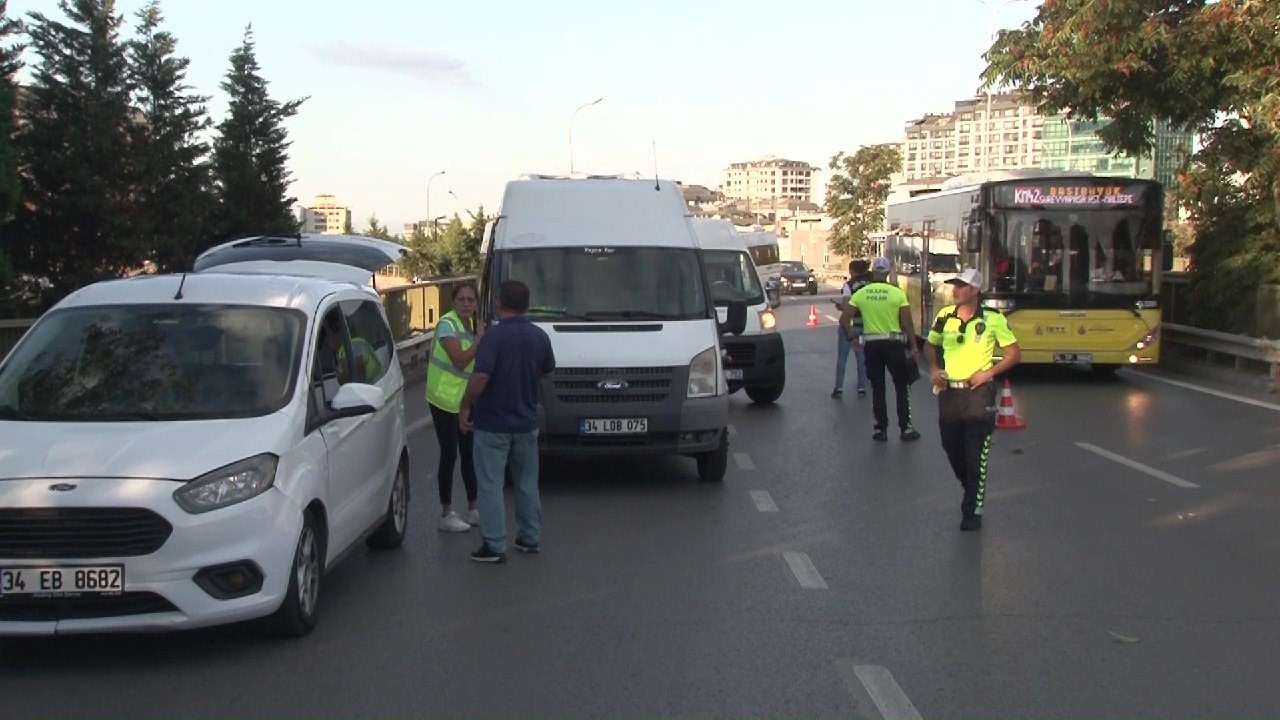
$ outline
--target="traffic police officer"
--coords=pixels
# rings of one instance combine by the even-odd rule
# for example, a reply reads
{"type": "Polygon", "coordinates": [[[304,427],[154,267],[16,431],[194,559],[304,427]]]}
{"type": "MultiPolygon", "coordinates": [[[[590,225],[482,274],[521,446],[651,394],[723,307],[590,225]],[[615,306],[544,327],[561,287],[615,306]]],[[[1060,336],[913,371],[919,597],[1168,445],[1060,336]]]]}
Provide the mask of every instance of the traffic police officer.
{"type": "Polygon", "coordinates": [[[942,446],[957,478],[964,489],[961,530],[970,531],[981,529],[986,482],[986,470],[997,409],[995,377],[1013,367],[1020,360],[1020,349],[1004,315],[980,304],[981,273],[974,269],[965,269],[948,283],[952,285],[953,304],[942,308],[929,332],[925,352],[939,403],[939,423],[942,446]],[[998,344],[1004,356],[999,363],[994,363],[994,351],[998,344]]]}
{"type": "Polygon", "coordinates": [[[853,293],[842,314],[840,322],[846,335],[850,335],[852,322],[855,312],[863,318],[863,340],[867,375],[872,388],[875,425],[873,440],[886,442],[888,423],[885,372],[887,368],[895,386],[898,421],[902,440],[917,440],[922,436],[912,427],[909,391],[912,370],[918,359],[915,331],[906,294],[901,289],[886,281],[892,266],[886,257],[878,257],[872,263],[872,281],[853,293]]]}

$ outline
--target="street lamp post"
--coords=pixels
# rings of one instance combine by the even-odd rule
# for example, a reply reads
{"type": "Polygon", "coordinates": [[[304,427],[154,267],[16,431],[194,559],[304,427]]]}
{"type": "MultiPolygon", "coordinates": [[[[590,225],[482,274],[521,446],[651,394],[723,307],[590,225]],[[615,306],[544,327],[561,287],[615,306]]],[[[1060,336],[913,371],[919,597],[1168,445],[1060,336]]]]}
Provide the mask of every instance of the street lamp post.
{"type": "MultiPolygon", "coordinates": [[[[984,140],[982,144],[985,148],[984,167],[988,172],[991,168],[991,154],[990,137],[993,126],[991,114],[992,110],[992,88],[988,85],[986,95],[986,104],[984,140]]],[[[1027,1],[1025,0],[1005,0],[1001,3],[993,6],[989,0],[976,0],[988,9],[991,15],[991,28],[988,42],[993,45],[996,39],[998,31],[998,15],[1006,7],[1014,3],[1027,1]]]]}
{"type": "Polygon", "coordinates": [[[426,194],[427,195],[426,202],[427,216],[428,218],[432,217],[430,212],[431,192],[431,185],[435,178],[446,174],[446,171],[442,170],[430,176],[428,180],[426,194]]]}
{"type": "Polygon", "coordinates": [[[569,156],[570,173],[574,173],[573,136],[573,124],[576,117],[579,112],[584,109],[596,105],[602,101],[604,97],[597,97],[597,98],[578,107],[572,114],[570,119],[568,128],[569,156]]]}

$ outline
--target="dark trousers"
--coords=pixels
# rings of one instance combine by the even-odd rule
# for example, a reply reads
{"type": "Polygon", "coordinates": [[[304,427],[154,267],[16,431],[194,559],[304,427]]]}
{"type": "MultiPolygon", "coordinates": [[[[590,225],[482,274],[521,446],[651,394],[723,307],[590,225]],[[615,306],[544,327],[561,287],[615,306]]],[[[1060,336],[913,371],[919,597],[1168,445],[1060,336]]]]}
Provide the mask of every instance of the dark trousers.
{"type": "Polygon", "coordinates": [[[908,358],[904,343],[892,340],[876,340],[865,343],[864,354],[868,381],[872,388],[872,401],[876,430],[887,429],[888,423],[885,370],[893,380],[896,397],[896,406],[899,429],[906,430],[912,425],[908,378],[908,358]]]}
{"type": "Polygon", "coordinates": [[[458,424],[458,414],[448,412],[429,403],[434,428],[439,445],[439,461],[437,475],[441,505],[451,505],[454,467],[461,453],[461,472],[468,502],[476,502],[478,490],[473,454],[473,433],[461,433],[458,424]]]}
{"type": "Polygon", "coordinates": [[[939,393],[939,422],[941,442],[949,462],[964,491],[961,507],[964,516],[980,515],[984,504],[987,475],[987,465],[995,423],[995,384],[990,383],[978,389],[946,389],[939,393]]]}

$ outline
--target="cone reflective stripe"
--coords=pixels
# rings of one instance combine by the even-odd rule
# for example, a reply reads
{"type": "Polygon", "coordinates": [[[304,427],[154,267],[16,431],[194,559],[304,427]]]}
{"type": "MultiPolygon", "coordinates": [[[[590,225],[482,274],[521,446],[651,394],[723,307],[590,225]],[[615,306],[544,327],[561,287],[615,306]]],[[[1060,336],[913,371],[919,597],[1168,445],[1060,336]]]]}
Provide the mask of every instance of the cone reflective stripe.
{"type": "Polygon", "coordinates": [[[1000,395],[996,424],[996,429],[1019,430],[1027,427],[1021,418],[1016,415],[1010,382],[1006,379],[1000,395]]]}
{"type": "Polygon", "coordinates": [[[810,311],[808,317],[808,326],[818,326],[818,318],[817,309],[816,305],[811,305],[810,311]]]}

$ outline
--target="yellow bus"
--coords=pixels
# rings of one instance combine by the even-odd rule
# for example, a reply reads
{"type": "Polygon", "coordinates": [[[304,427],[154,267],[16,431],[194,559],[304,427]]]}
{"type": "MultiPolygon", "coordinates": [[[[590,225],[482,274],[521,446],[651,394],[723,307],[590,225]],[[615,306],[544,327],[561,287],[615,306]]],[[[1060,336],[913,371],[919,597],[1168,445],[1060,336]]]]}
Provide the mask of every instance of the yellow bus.
{"type": "Polygon", "coordinates": [[[880,253],[895,260],[896,282],[907,290],[920,333],[925,335],[938,310],[950,301],[949,275],[935,264],[934,255],[945,256],[954,247],[961,267],[976,267],[984,275],[983,303],[1006,314],[1022,348],[1022,363],[1085,365],[1104,372],[1128,365],[1154,365],[1160,361],[1159,286],[1162,274],[1172,268],[1172,242],[1163,227],[1163,188],[1157,181],[1039,170],[1008,171],[985,179],[952,178],[937,193],[921,195],[887,206],[887,227],[880,253]]]}

